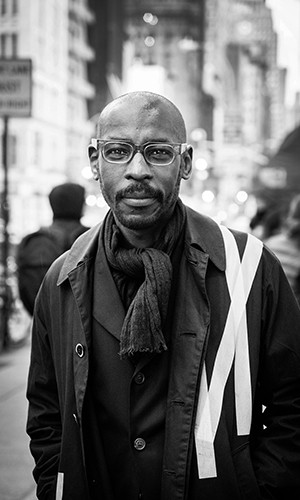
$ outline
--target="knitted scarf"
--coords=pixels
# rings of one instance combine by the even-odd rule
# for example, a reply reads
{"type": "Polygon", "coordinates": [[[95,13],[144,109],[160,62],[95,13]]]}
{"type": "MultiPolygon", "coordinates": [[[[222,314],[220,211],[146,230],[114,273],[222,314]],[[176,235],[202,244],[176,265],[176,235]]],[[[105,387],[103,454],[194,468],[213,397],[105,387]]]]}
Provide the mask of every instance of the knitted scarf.
{"type": "Polygon", "coordinates": [[[121,243],[122,236],[114,220],[113,213],[109,212],[105,222],[104,233],[104,242],[107,259],[112,269],[113,276],[125,306],[127,301],[128,307],[121,332],[120,343],[120,357],[123,358],[127,355],[132,355],[137,352],[155,352],[159,353],[168,349],[163,334],[163,329],[166,318],[172,278],[172,266],[170,257],[185,223],[185,210],[182,202],[178,199],[173,215],[165,228],[159,240],[150,248],[124,248],[121,243]],[[124,281],[134,283],[134,291],[129,287],[124,286],[124,281]]]}

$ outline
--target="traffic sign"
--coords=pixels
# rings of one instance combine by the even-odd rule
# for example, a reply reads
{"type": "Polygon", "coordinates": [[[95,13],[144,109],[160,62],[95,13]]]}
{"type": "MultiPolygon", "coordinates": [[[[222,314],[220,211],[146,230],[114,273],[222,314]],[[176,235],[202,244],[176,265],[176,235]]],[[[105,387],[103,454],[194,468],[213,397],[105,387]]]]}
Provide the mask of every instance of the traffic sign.
{"type": "Polygon", "coordinates": [[[0,59],[0,116],[15,117],[28,117],[31,115],[32,93],[32,64],[30,59],[0,59]]]}

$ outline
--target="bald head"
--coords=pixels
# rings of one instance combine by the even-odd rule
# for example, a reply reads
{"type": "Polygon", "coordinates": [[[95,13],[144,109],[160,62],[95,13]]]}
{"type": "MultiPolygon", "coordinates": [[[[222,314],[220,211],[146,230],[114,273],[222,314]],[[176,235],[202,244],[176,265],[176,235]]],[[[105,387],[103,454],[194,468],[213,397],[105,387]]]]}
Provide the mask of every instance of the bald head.
{"type": "Polygon", "coordinates": [[[147,122],[151,119],[152,127],[156,125],[165,127],[168,131],[174,142],[182,143],[186,142],[186,127],[182,115],[176,106],[169,100],[161,95],[145,91],[138,91],[125,94],[117,98],[106,106],[100,114],[97,126],[97,138],[104,138],[109,128],[110,132],[115,124],[119,126],[122,119],[124,120],[124,124],[129,122],[134,123],[137,129],[146,126],[147,122]]]}

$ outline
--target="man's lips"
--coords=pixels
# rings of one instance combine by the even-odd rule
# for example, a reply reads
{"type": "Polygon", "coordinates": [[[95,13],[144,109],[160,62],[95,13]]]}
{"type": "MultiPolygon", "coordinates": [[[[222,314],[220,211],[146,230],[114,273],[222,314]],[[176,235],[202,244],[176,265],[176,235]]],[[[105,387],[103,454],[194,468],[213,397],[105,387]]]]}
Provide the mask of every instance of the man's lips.
{"type": "Polygon", "coordinates": [[[154,198],[154,196],[149,194],[150,193],[139,192],[135,192],[133,193],[129,193],[124,195],[123,198],[135,199],[139,199],[154,198]]]}
{"type": "Polygon", "coordinates": [[[139,207],[148,206],[152,204],[156,201],[156,198],[148,195],[144,195],[140,193],[134,195],[133,194],[124,196],[123,198],[123,202],[127,205],[129,205],[135,207],[139,207]]]}
{"type": "Polygon", "coordinates": [[[147,207],[158,202],[158,203],[162,201],[162,195],[160,191],[155,189],[150,186],[146,186],[142,184],[136,184],[127,187],[123,190],[119,191],[116,196],[116,201],[125,205],[138,208],[147,207]]]}

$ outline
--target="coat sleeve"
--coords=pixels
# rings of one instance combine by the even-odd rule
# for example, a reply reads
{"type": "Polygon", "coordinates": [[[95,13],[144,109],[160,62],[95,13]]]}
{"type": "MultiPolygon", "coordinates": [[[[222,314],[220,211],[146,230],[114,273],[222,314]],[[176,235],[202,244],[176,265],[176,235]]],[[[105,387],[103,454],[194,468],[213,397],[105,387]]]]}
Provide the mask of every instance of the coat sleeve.
{"type": "Polygon", "coordinates": [[[56,480],[58,471],[61,441],[61,420],[59,406],[59,401],[54,367],[52,359],[51,347],[43,319],[43,310],[38,299],[33,322],[31,358],[28,378],[27,395],[29,403],[27,426],[27,432],[30,438],[30,449],[35,461],[35,467],[33,473],[37,486],[37,497],[41,500],[51,500],[55,498],[56,480]]]}
{"type": "Polygon", "coordinates": [[[261,489],[263,499],[278,499],[286,498],[290,500],[298,498],[300,487],[300,309],[278,260],[266,252],[268,264],[263,287],[264,298],[259,383],[259,389],[264,410],[262,415],[261,430],[253,451],[253,462],[255,467],[257,479],[261,489]]]}

